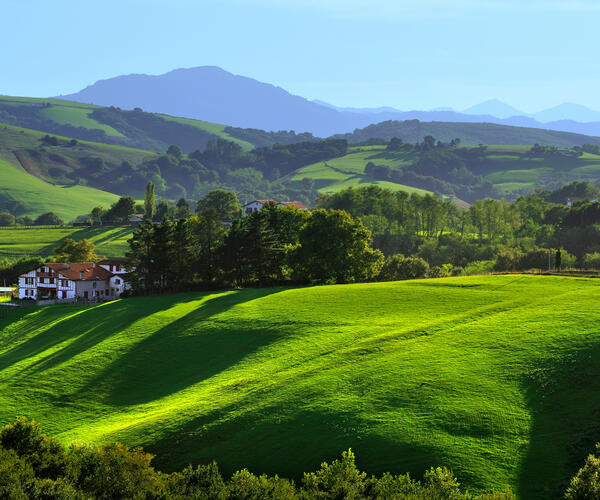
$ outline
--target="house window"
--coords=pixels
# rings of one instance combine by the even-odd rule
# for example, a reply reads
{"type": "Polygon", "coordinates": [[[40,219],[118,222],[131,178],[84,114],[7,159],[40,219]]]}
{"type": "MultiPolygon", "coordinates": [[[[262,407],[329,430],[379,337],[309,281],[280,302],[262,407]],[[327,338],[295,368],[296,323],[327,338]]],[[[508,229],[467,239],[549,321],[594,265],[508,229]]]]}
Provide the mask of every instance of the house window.
{"type": "Polygon", "coordinates": [[[118,284],[116,285],[120,284],[120,279],[115,279],[115,284],[118,284]]]}
{"type": "Polygon", "coordinates": [[[49,284],[54,284],[54,278],[49,278],[49,284]]]}
{"type": "Polygon", "coordinates": [[[96,282],[93,282],[93,288],[96,288],[96,282]]]}

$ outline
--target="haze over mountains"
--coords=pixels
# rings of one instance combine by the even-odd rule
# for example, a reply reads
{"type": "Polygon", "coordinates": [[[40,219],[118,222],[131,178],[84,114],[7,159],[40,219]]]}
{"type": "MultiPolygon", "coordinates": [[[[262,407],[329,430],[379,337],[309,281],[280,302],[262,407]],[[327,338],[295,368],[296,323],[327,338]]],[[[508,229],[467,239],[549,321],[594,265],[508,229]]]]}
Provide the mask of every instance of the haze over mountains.
{"type": "Polygon", "coordinates": [[[61,96],[65,99],[106,106],[115,106],[125,109],[141,108],[146,111],[156,112],[226,124],[236,127],[255,128],[271,131],[284,130],[307,131],[322,137],[349,132],[372,124],[390,120],[408,120],[458,122],[481,122],[564,131],[596,136],[600,136],[600,113],[578,104],[566,103],[533,114],[525,113],[495,98],[459,112],[445,108],[428,111],[415,110],[403,111],[391,107],[365,108],[340,107],[318,100],[313,101],[294,95],[279,87],[250,78],[233,74],[213,65],[186,69],[177,69],[162,75],[131,74],[99,81],[74,94],[61,96]]]}

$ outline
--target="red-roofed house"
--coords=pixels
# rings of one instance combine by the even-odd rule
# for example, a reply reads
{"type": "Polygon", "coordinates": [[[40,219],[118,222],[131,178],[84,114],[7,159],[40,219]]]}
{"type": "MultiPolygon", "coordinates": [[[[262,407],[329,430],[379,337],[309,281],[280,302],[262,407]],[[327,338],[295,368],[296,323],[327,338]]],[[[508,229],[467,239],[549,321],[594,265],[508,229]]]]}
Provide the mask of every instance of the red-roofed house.
{"type": "Polygon", "coordinates": [[[125,271],[123,260],[116,259],[102,261],[98,264],[90,262],[86,263],[46,263],[24,273],[19,276],[19,299],[48,300],[101,299],[114,299],[119,297],[128,287],[123,278],[125,271]]]}
{"type": "Polygon", "coordinates": [[[298,202],[279,202],[275,200],[254,200],[254,201],[247,203],[243,206],[243,215],[246,216],[259,211],[268,203],[272,203],[277,206],[284,207],[292,207],[297,208],[301,210],[306,210],[309,208],[302,203],[298,202]]]}

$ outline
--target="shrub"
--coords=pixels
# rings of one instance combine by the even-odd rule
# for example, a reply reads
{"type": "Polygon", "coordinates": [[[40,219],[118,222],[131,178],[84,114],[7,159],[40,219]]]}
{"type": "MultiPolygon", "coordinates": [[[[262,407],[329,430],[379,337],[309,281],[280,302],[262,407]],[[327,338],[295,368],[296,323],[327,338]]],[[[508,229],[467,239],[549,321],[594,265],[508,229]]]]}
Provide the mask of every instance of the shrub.
{"type": "Polygon", "coordinates": [[[452,264],[444,264],[441,266],[434,266],[430,268],[429,273],[429,278],[439,278],[448,277],[453,275],[454,267],[452,264]]]}
{"type": "Polygon", "coordinates": [[[43,433],[39,424],[21,417],[14,422],[3,427],[0,431],[0,447],[13,451],[31,465],[37,477],[55,479],[65,473],[66,459],[64,448],[56,441],[48,437],[43,433]]]}
{"type": "Polygon", "coordinates": [[[583,260],[583,264],[585,268],[590,269],[600,269],[600,253],[596,252],[592,253],[590,253],[585,255],[583,260]]]}
{"type": "Polygon", "coordinates": [[[467,275],[480,274],[484,274],[492,272],[494,268],[494,261],[490,260],[483,260],[481,261],[475,261],[470,263],[465,266],[463,270],[463,274],[467,275]]]}
{"type": "Polygon", "coordinates": [[[394,281],[421,278],[426,277],[428,270],[428,265],[423,259],[416,257],[405,257],[399,253],[386,259],[378,278],[381,281],[394,281]]]}
{"type": "MultiPolygon", "coordinates": [[[[590,500],[600,498],[600,459],[592,453],[587,458],[584,465],[572,479],[565,495],[566,500],[590,500]]],[[[600,451],[600,448],[597,444],[597,451],[600,451]]]]}

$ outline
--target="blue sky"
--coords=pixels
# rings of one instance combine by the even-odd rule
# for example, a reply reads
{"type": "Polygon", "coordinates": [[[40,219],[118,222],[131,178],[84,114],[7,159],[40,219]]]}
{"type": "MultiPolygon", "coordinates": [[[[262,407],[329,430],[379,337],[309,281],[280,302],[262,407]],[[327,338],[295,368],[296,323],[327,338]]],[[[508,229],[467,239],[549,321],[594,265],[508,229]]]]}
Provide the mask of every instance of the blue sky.
{"type": "Polygon", "coordinates": [[[93,2],[66,0],[3,0],[1,94],[43,96],[74,92],[100,79],[131,73],[160,74],[179,67],[213,65],[283,87],[293,93],[346,106],[392,106],[406,110],[450,106],[459,110],[490,98],[499,98],[529,113],[564,102],[576,102],[600,110],[600,62],[597,29],[600,18],[600,2],[585,0],[412,0],[128,0],[93,2]]]}

